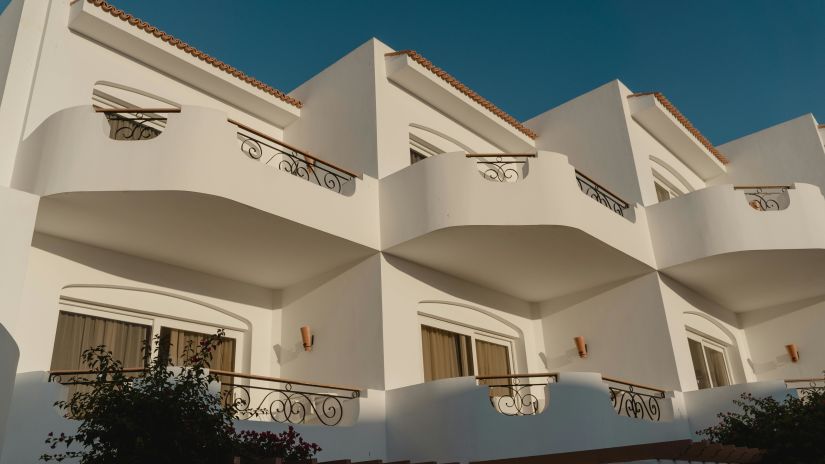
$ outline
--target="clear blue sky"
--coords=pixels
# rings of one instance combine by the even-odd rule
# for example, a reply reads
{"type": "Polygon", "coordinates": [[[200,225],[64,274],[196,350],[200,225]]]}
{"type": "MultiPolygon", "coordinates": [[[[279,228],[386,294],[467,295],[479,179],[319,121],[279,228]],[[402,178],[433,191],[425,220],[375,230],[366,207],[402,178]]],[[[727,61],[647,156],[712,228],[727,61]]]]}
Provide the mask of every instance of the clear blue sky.
{"type": "Polygon", "coordinates": [[[191,0],[110,0],[113,4],[284,91],[292,89],[373,36],[398,49],[414,49],[522,121],[618,77],[634,91],[662,90],[716,145],[808,112],[825,124],[825,0],[765,1],[761,0],[691,1],[634,0],[618,1],[417,0],[395,1],[341,0],[337,1],[191,0]]]}

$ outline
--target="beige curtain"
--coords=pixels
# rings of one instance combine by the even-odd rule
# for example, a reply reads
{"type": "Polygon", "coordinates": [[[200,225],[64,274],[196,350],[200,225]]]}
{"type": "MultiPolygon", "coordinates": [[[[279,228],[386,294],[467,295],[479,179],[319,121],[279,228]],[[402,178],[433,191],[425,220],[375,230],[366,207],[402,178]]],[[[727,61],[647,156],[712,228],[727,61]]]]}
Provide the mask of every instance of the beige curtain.
{"type": "Polygon", "coordinates": [[[729,385],[726,363],[725,362],[724,354],[720,351],[705,347],[705,355],[706,355],[710,378],[714,387],[725,386],[729,385]]]}
{"type": "MultiPolygon", "coordinates": [[[[500,375],[507,375],[511,373],[509,354],[507,346],[487,342],[480,340],[476,340],[476,357],[479,376],[500,375]]],[[[490,396],[506,396],[510,394],[508,387],[490,388],[490,396]]],[[[480,384],[493,385],[506,385],[510,383],[508,379],[491,379],[479,381],[480,384]]]]}
{"type": "MultiPolygon", "coordinates": [[[[160,355],[170,357],[173,366],[182,366],[184,363],[184,351],[190,343],[197,350],[201,342],[211,335],[163,327],[161,330],[161,340],[160,355]]],[[[210,369],[229,371],[234,371],[235,347],[235,339],[224,337],[222,342],[213,353],[212,359],[209,363],[210,369]]]]}
{"type": "Polygon", "coordinates": [[[150,337],[150,327],[142,325],[61,311],[58,320],[58,324],[52,356],[51,370],[82,370],[88,368],[81,362],[81,355],[84,350],[104,344],[108,350],[112,351],[114,358],[122,361],[125,368],[143,367],[143,356],[142,349],[143,345],[150,337]]]}
{"type": "Polygon", "coordinates": [[[440,379],[473,375],[472,356],[472,350],[470,342],[470,337],[427,326],[422,326],[422,340],[425,381],[430,381],[440,379]]]}

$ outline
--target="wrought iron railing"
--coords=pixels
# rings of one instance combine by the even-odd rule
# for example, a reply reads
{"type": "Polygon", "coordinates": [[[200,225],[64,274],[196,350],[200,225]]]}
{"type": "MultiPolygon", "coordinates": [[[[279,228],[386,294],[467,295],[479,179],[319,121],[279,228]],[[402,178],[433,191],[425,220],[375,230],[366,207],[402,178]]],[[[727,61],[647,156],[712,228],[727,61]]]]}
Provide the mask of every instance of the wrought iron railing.
{"type": "MultiPolygon", "coordinates": [[[[209,375],[215,376],[221,384],[221,395],[224,402],[234,404],[237,412],[236,418],[242,420],[257,418],[292,424],[318,424],[330,426],[338,425],[346,415],[347,402],[360,397],[360,388],[319,384],[219,370],[208,370],[209,375]]],[[[101,378],[102,374],[89,370],[57,370],[49,372],[48,381],[58,383],[70,387],[68,398],[75,392],[102,381],[129,383],[147,370],[143,368],[129,368],[118,371],[123,374],[122,378],[115,379],[108,373],[105,378],[101,378]]]]}
{"type": "Polygon", "coordinates": [[[346,414],[345,407],[349,401],[359,398],[361,389],[352,387],[317,384],[277,378],[216,370],[211,370],[210,374],[217,375],[221,382],[225,400],[234,402],[238,411],[237,419],[266,418],[276,422],[295,424],[319,424],[329,426],[338,425],[346,414]]]}
{"type": "Polygon", "coordinates": [[[522,179],[526,176],[528,163],[528,158],[535,158],[536,154],[503,154],[467,154],[466,158],[474,158],[481,174],[487,180],[497,182],[515,182],[522,179]]]}
{"type": "Polygon", "coordinates": [[[152,139],[158,136],[166,126],[167,118],[165,114],[181,112],[180,108],[107,108],[95,107],[95,112],[104,114],[110,127],[109,137],[115,140],[128,141],[136,141],[152,139]]]}
{"type": "Polygon", "coordinates": [[[251,158],[320,186],[339,193],[344,193],[344,187],[355,179],[358,175],[328,162],[324,161],[297,148],[276,139],[245,125],[230,119],[229,122],[237,127],[237,134],[241,151],[251,158]]]}
{"type": "Polygon", "coordinates": [[[614,409],[617,414],[637,419],[641,419],[653,421],[660,421],[662,414],[662,403],[666,396],[666,391],[662,389],[608,377],[602,376],[603,381],[607,383],[611,401],[614,409]]]}
{"type": "Polygon", "coordinates": [[[582,192],[607,208],[624,217],[626,212],[629,208],[629,204],[618,196],[602,186],[589,177],[577,170],[575,172],[578,185],[582,192]]]}
{"type": "Polygon", "coordinates": [[[795,389],[800,397],[803,397],[810,392],[817,391],[821,392],[825,391],[825,376],[820,378],[811,378],[789,379],[785,380],[786,386],[790,389],[795,389]]]}
{"type": "Polygon", "coordinates": [[[489,393],[490,401],[494,409],[502,414],[511,416],[535,415],[542,412],[546,406],[546,387],[549,383],[558,382],[558,373],[540,373],[538,374],[523,374],[480,376],[476,377],[479,385],[487,385],[489,393]]]}
{"type": "MultiPolygon", "coordinates": [[[[109,377],[112,373],[105,374],[107,379],[101,379],[101,374],[95,371],[87,370],[54,370],[49,372],[48,381],[62,384],[67,386],[86,385],[90,385],[102,380],[109,381],[113,380],[109,377]]],[[[124,368],[116,372],[123,373],[123,382],[128,382],[139,376],[141,373],[145,372],[145,368],[124,368]]]]}
{"type": "Polygon", "coordinates": [[[750,207],[758,211],[776,211],[786,209],[790,203],[790,199],[788,191],[792,186],[735,186],[733,190],[739,190],[743,192],[747,202],[750,207]]]}

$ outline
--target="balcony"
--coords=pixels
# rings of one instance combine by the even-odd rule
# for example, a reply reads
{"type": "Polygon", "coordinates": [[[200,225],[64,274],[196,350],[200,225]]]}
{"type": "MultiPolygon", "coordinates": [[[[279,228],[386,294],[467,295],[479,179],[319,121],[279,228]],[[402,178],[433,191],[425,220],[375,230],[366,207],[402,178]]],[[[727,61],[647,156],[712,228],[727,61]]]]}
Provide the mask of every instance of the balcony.
{"type": "Polygon", "coordinates": [[[40,232],[269,288],[282,288],[373,254],[379,245],[377,180],[364,178],[252,128],[229,120],[222,111],[197,107],[184,107],[177,112],[160,109],[107,110],[101,114],[88,107],[75,107],[53,114],[24,142],[13,182],[16,187],[42,196],[37,223],[40,232]]]}
{"type": "MultiPolygon", "coordinates": [[[[318,425],[329,426],[350,425],[356,422],[358,417],[358,400],[362,389],[355,387],[328,385],[249,374],[216,370],[210,370],[209,374],[214,375],[217,380],[213,390],[223,396],[223,401],[238,405],[236,419],[276,422],[297,425],[318,425]]],[[[96,372],[87,370],[49,372],[48,381],[68,387],[68,397],[78,388],[90,385],[95,379],[96,372]]],[[[124,381],[129,382],[139,381],[143,368],[123,369],[124,381]]]]}
{"type": "Polygon", "coordinates": [[[647,212],[657,263],[665,274],[709,296],[720,304],[739,312],[774,306],[825,294],[819,282],[825,277],[825,200],[817,186],[799,183],[791,186],[760,186],[736,187],[725,185],[710,187],[648,207],[647,212]]]}
{"type": "Polygon", "coordinates": [[[468,155],[458,152],[431,157],[382,179],[380,188],[382,244],[385,252],[530,301],[540,301],[643,274],[654,266],[644,210],[630,205],[593,180],[576,171],[562,154],[541,151],[536,155],[468,155]]]}

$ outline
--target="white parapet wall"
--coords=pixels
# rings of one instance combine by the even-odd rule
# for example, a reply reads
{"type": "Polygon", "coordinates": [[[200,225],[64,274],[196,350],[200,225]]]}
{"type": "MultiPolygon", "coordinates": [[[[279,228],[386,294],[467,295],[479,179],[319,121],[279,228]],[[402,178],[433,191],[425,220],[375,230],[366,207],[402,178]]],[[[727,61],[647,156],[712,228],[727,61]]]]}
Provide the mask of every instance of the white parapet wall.
{"type": "Polygon", "coordinates": [[[19,354],[18,348],[14,340],[7,330],[0,323],[0,459],[2,458],[4,446],[2,446],[5,436],[9,414],[12,403],[12,397],[15,380],[15,375],[19,354]]]}

